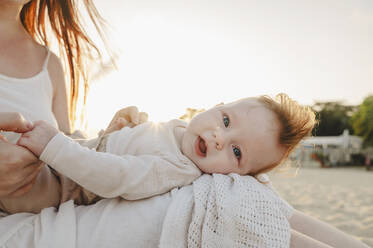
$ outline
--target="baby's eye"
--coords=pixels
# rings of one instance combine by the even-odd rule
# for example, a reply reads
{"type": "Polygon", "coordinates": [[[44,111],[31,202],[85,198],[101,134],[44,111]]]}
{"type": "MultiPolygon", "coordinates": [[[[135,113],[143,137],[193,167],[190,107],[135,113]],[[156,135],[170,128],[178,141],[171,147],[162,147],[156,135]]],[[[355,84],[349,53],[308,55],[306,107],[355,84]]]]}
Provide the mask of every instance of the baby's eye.
{"type": "Polygon", "coordinates": [[[230,121],[228,116],[224,115],[223,118],[223,122],[225,127],[228,127],[230,122],[230,121]]]}
{"type": "Polygon", "coordinates": [[[241,152],[239,148],[235,147],[233,147],[233,152],[236,158],[239,160],[241,159],[241,152]]]}

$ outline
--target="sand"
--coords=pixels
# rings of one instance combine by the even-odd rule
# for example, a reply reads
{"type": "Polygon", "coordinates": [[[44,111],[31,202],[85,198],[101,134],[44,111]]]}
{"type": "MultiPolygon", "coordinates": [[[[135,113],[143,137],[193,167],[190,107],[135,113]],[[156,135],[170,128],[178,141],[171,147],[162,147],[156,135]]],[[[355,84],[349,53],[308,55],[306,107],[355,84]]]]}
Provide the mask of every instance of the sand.
{"type": "Polygon", "coordinates": [[[310,168],[301,168],[294,178],[294,170],[290,170],[284,173],[278,172],[271,173],[270,176],[273,184],[283,198],[285,199],[295,208],[322,220],[355,237],[373,248],[373,171],[367,171],[362,167],[354,167],[350,168],[330,168],[326,169],[310,168]]]}

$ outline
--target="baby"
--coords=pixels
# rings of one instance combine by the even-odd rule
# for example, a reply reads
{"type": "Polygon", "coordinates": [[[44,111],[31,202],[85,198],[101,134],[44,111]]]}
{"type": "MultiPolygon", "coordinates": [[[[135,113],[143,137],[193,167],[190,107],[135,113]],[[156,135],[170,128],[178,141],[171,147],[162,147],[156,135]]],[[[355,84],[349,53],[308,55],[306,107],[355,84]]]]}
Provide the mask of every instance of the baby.
{"type": "Polygon", "coordinates": [[[315,114],[307,107],[303,107],[284,94],[280,94],[274,99],[264,96],[243,99],[227,104],[221,104],[197,115],[188,123],[181,120],[172,120],[168,122],[156,124],[149,122],[131,128],[127,127],[96,139],[77,142],[65,136],[55,128],[44,122],[35,122],[32,130],[22,135],[17,144],[27,148],[56,171],[64,175],[81,186],[81,192],[69,197],[80,203],[89,204],[99,199],[120,196],[129,200],[141,199],[170,191],[173,188],[189,184],[203,173],[219,173],[226,174],[233,173],[256,176],[274,168],[284,160],[303,137],[309,135],[315,123],[315,114]]]}

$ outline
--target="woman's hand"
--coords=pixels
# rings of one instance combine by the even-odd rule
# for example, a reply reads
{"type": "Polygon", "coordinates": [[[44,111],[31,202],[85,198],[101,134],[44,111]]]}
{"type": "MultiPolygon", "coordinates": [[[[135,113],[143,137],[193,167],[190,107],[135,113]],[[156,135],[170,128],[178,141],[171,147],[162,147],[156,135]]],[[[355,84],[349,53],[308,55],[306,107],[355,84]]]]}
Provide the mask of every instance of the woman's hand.
{"type": "Polygon", "coordinates": [[[26,132],[32,129],[32,123],[24,119],[24,117],[20,114],[16,112],[0,112],[0,131],[11,131],[21,133],[26,132]]]}
{"type": "MultiPolygon", "coordinates": [[[[31,152],[24,148],[10,143],[0,134],[0,197],[15,197],[20,196],[28,192],[32,187],[41,168],[41,163],[31,152]]],[[[32,128],[32,124],[24,119],[23,116],[17,113],[0,112],[0,131],[26,132],[32,128]]]]}
{"type": "Polygon", "coordinates": [[[116,113],[105,132],[106,134],[115,131],[119,130],[124,127],[128,126],[129,127],[133,127],[140,124],[145,122],[149,119],[147,113],[143,112],[139,112],[137,107],[133,106],[131,106],[122,109],[116,112],[116,113]]]}

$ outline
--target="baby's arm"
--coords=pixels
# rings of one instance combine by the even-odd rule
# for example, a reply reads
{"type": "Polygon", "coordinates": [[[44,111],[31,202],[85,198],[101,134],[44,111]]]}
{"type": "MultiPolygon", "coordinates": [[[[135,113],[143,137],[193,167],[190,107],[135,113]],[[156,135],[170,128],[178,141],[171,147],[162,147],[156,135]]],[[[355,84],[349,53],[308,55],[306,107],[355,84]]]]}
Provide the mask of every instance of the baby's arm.
{"type": "Polygon", "coordinates": [[[197,168],[190,168],[175,164],[159,156],[151,155],[131,156],[133,155],[117,155],[95,151],[82,146],[60,133],[55,135],[56,131],[42,123],[37,122],[32,132],[26,134],[19,143],[29,149],[57,171],[69,178],[88,190],[102,197],[107,198],[121,196],[126,199],[130,200],[141,199],[166,192],[175,187],[188,184],[200,175],[197,168]],[[44,135],[42,129],[46,129],[44,135]]]}
{"type": "Polygon", "coordinates": [[[292,242],[307,242],[312,239],[328,245],[331,247],[345,248],[369,248],[368,246],[361,242],[348,235],[326,223],[306,215],[304,213],[295,210],[293,215],[289,220],[292,230],[293,228],[296,232],[292,233],[292,242]],[[299,233],[303,234],[306,236],[299,235],[299,233]]]}

